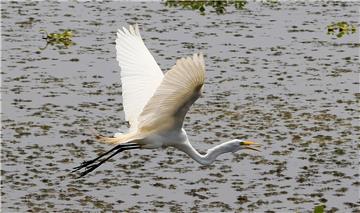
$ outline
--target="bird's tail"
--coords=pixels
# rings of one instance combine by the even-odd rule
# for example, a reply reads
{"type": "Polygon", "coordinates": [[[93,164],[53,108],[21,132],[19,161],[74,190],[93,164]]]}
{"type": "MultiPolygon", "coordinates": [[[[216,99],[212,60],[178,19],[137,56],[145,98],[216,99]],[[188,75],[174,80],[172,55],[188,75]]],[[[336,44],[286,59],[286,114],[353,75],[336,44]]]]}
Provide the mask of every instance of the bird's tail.
{"type": "Polygon", "coordinates": [[[98,133],[96,130],[93,129],[91,130],[96,139],[97,140],[104,143],[116,145],[114,144],[121,144],[126,143],[132,141],[134,141],[135,139],[139,139],[135,136],[137,135],[136,132],[132,132],[125,134],[117,134],[113,137],[110,137],[104,136],[98,133]]]}

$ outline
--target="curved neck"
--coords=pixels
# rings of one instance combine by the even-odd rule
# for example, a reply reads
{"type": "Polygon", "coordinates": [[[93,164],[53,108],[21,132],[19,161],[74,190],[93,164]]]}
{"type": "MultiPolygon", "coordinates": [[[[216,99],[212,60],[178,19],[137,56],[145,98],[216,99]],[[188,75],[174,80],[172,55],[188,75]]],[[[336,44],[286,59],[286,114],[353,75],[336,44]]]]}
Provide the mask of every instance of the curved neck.
{"type": "Polygon", "coordinates": [[[220,155],[224,153],[231,152],[232,152],[231,148],[227,146],[224,146],[227,142],[221,144],[209,149],[205,155],[200,154],[190,143],[191,142],[187,141],[185,143],[179,146],[177,146],[177,148],[186,153],[192,158],[199,163],[203,165],[209,165],[220,155]]]}

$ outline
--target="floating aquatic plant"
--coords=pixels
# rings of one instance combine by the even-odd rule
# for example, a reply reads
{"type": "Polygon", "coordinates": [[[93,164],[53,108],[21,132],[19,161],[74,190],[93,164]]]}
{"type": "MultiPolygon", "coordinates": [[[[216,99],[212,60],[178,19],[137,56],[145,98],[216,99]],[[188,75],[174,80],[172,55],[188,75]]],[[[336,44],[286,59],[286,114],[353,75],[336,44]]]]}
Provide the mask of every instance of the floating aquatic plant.
{"type": "Polygon", "coordinates": [[[205,15],[206,8],[211,7],[213,8],[218,15],[221,14],[225,14],[226,10],[226,6],[227,7],[233,4],[236,9],[243,9],[247,3],[247,1],[245,0],[222,1],[217,0],[217,1],[214,0],[206,1],[186,0],[166,0],[164,4],[168,7],[181,7],[185,9],[197,10],[199,11],[201,15],[205,15]]]}
{"type": "Polygon", "coordinates": [[[314,211],[312,212],[317,213],[324,213],[325,212],[325,208],[324,205],[320,204],[322,205],[318,205],[314,207],[314,211]]]}
{"type": "Polygon", "coordinates": [[[60,33],[50,33],[50,34],[45,30],[40,30],[40,32],[44,32],[46,35],[47,36],[42,38],[45,39],[46,39],[47,43],[45,47],[44,48],[40,48],[41,50],[45,49],[48,45],[49,44],[53,45],[56,44],[62,44],[66,47],[76,44],[73,41],[72,43],[73,32],[70,30],[65,30],[64,32],[60,33]]]}
{"type": "Polygon", "coordinates": [[[327,34],[331,35],[335,35],[339,38],[343,37],[343,36],[348,34],[352,34],[356,32],[356,26],[343,21],[342,22],[332,23],[327,26],[327,34]]]}

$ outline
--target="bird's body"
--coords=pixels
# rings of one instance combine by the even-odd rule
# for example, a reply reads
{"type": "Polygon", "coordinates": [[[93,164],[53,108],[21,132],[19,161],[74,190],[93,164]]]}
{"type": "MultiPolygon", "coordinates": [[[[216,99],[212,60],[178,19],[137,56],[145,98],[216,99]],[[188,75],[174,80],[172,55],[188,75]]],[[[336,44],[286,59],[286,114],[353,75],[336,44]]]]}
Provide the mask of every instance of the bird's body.
{"type": "Polygon", "coordinates": [[[178,149],[186,153],[200,164],[206,165],[210,164],[221,154],[228,152],[235,152],[241,149],[247,149],[258,150],[251,145],[257,145],[253,142],[236,139],[223,143],[208,150],[206,154],[202,155],[195,150],[189,141],[186,132],[183,128],[183,122],[186,114],[191,106],[200,96],[203,89],[205,77],[205,66],[204,59],[202,54],[195,54],[191,57],[184,58],[177,60],[176,64],[164,75],[154,59],[143,42],[139,32],[138,25],[129,26],[129,31],[125,28],[118,31],[116,41],[117,59],[121,68],[121,75],[123,102],[125,118],[130,124],[130,128],[128,133],[117,133],[112,137],[108,137],[97,135],[97,139],[105,143],[116,145],[113,149],[90,161],[86,161],[76,168],[75,171],[83,168],[87,169],[82,173],[82,176],[92,171],[113,156],[122,151],[132,149],[152,149],[165,148],[170,146],[178,149]],[[112,155],[97,163],[103,157],[110,154],[112,155]]]}
{"type": "Polygon", "coordinates": [[[138,143],[146,149],[150,149],[165,148],[170,146],[175,147],[176,147],[184,143],[188,140],[187,135],[184,129],[179,129],[181,130],[171,130],[152,134],[142,140],[138,141],[140,142],[138,143]]]}

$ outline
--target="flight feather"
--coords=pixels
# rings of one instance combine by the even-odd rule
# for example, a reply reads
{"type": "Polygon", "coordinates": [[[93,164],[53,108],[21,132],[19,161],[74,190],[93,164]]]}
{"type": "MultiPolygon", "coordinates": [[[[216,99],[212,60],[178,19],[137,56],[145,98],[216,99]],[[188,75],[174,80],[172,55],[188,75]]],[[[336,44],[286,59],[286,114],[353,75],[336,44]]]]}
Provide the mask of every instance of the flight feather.
{"type": "Polygon", "coordinates": [[[165,75],[160,85],[157,89],[154,94],[145,106],[138,119],[138,126],[139,130],[146,131],[157,130],[160,128],[182,128],[182,124],[185,116],[190,107],[199,97],[204,83],[205,75],[205,66],[203,56],[202,54],[194,54],[193,57],[188,57],[177,60],[176,65],[171,68],[165,75]]]}
{"type": "Polygon", "coordinates": [[[130,129],[137,129],[137,124],[138,118],[146,104],[153,95],[160,84],[164,76],[160,68],[142,40],[139,30],[138,25],[131,25],[128,29],[124,28],[121,30],[119,29],[117,33],[116,46],[117,60],[121,69],[122,94],[123,98],[123,106],[125,114],[125,118],[130,124],[130,129]]]}

